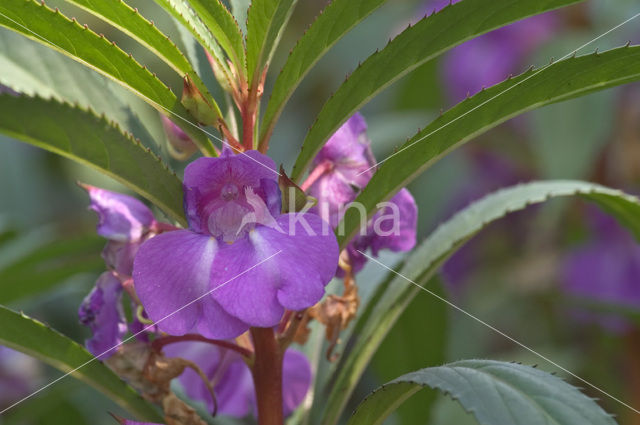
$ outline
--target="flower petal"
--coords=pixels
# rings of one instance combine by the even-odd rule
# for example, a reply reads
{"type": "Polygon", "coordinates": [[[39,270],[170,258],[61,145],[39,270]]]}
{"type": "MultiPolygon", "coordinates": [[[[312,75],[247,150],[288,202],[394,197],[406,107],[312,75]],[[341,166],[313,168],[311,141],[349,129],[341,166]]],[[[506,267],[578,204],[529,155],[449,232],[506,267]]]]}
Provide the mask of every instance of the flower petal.
{"type": "Polygon", "coordinates": [[[282,253],[275,255],[278,250],[268,245],[251,243],[256,230],[264,226],[259,226],[247,236],[237,240],[231,245],[221,245],[215,259],[212,271],[212,288],[218,288],[211,295],[229,314],[252,326],[263,327],[275,326],[279,322],[284,310],[277,300],[277,293],[279,281],[278,272],[279,260],[283,260],[282,253]]]}
{"type": "Polygon", "coordinates": [[[285,308],[297,310],[312,306],[320,300],[324,294],[324,287],[331,279],[337,267],[338,255],[338,245],[334,234],[329,225],[313,214],[286,214],[277,218],[275,228],[259,225],[244,238],[220,248],[213,269],[213,287],[220,286],[212,295],[228,313],[253,326],[262,327],[275,326],[280,320],[285,308]],[[232,281],[228,280],[234,276],[239,276],[232,281]]]}
{"type": "Polygon", "coordinates": [[[377,255],[379,250],[384,249],[388,249],[397,252],[403,252],[411,250],[416,245],[417,219],[418,212],[416,203],[412,195],[407,189],[403,188],[389,201],[390,206],[385,207],[374,216],[373,220],[375,225],[375,220],[380,219],[385,215],[390,218],[395,215],[393,209],[398,214],[392,219],[380,220],[378,228],[381,232],[372,239],[371,248],[374,255],[377,255]]]}
{"type": "Polygon", "coordinates": [[[300,310],[316,304],[324,294],[324,288],[333,277],[338,264],[339,250],[335,234],[329,225],[318,216],[314,214],[290,213],[278,217],[277,222],[280,230],[262,226],[256,228],[250,236],[254,244],[264,250],[268,248],[274,252],[281,251],[272,261],[278,274],[277,293],[278,300],[283,307],[293,310],[300,310]]]}
{"type": "Polygon", "coordinates": [[[94,288],[85,298],[80,306],[78,313],[81,323],[90,327],[93,336],[85,341],[86,348],[93,354],[103,359],[115,354],[113,350],[120,344],[127,331],[127,324],[121,304],[121,298],[123,289],[119,280],[110,272],[104,272],[98,279],[94,288]]]}
{"type": "Polygon", "coordinates": [[[296,350],[289,349],[284,353],[283,374],[283,401],[284,415],[288,416],[301,404],[305,397],[310,386],[312,378],[312,373],[310,364],[305,355],[296,350]]]}
{"type": "Polygon", "coordinates": [[[149,208],[140,201],[135,198],[122,194],[87,185],[82,186],[88,191],[91,201],[90,209],[94,210],[98,214],[99,220],[97,227],[97,233],[102,236],[108,239],[121,242],[134,241],[139,240],[155,220],[153,214],[149,208]]]}
{"type": "MultiPolygon", "coordinates": [[[[237,353],[202,342],[182,342],[168,345],[164,350],[166,357],[177,357],[193,361],[213,383],[218,403],[218,414],[240,418],[246,416],[251,412],[256,413],[255,388],[249,367],[237,353]]],[[[290,415],[302,402],[310,386],[312,375],[310,364],[304,354],[289,348],[284,354],[283,365],[283,409],[286,416],[290,415]]],[[[187,394],[191,398],[205,403],[211,412],[213,406],[210,395],[200,376],[190,369],[186,369],[179,379],[187,394]]]]}
{"type": "Polygon", "coordinates": [[[218,249],[217,241],[210,237],[184,230],[164,233],[148,240],[140,248],[134,262],[133,278],[136,291],[150,319],[158,324],[160,329],[170,334],[181,335],[194,330],[211,338],[234,337],[247,330],[247,326],[222,311],[209,296],[202,296],[211,291],[210,280],[212,265],[218,249]]]}
{"type": "Polygon", "coordinates": [[[210,210],[211,204],[221,197],[221,193],[225,184],[231,183],[237,186],[237,191],[242,191],[244,186],[248,186],[256,189],[260,187],[262,178],[277,181],[278,174],[275,167],[275,163],[267,156],[255,151],[248,151],[234,156],[227,149],[219,158],[199,158],[188,165],[185,170],[184,177],[184,200],[185,212],[191,229],[200,233],[208,233],[210,210]]]}

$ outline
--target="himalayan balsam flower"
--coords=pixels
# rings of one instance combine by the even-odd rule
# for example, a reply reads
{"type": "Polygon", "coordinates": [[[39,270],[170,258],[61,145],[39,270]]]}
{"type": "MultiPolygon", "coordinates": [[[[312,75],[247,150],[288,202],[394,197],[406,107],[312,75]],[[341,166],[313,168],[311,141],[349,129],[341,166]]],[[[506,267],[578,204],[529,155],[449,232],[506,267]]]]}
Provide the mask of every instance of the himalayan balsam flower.
{"type": "MultiPolygon", "coordinates": [[[[576,297],[610,304],[637,308],[640,304],[640,245],[627,230],[622,227],[611,217],[595,209],[589,209],[589,216],[590,226],[594,233],[594,237],[589,241],[575,248],[566,256],[561,272],[564,290],[569,294],[576,297]]],[[[594,321],[606,328],[613,331],[622,331],[627,328],[627,324],[620,316],[600,314],[594,315],[580,313],[579,317],[587,321],[594,321]]]]}
{"type": "MultiPolygon", "coordinates": [[[[241,418],[251,413],[256,414],[255,390],[250,370],[240,355],[233,351],[222,349],[202,342],[180,342],[164,348],[166,355],[184,358],[197,364],[213,383],[218,405],[218,414],[241,418]]],[[[308,361],[302,353],[289,348],[285,353],[283,363],[283,410],[285,415],[291,414],[303,400],[311,383],[311,369],[308,361]]],[[[205,402],[209,411],[213,410],[213,404],[208,391],[201,378],[193,371],[188,368],[179,379],[189,397],[195,400],[205,402]]]]}
{"type": "MultiPolygon", "coordinates": [[[[332,136],[314,159],[315,168],[310,177],[313,181],[308,189],[309,194],[318,199],[318,204],[311,210],[319,214],[335,228],[343,216],[348,204],[352,202],[373,176],[376,162],[371,151],[370,142],[366,134],[367,127],[364,118],[357,112],[332,136]]],[[[416,242],[417,207],[411,193],[405,189],[401,189],[390,201],[387,206],[378,211],[369,223],[364,234],[356,237],[348,248],[351,264],[354,271],[360,271],[367,259],[357,250],[365,251],[370,248],[375,256],[382,249],[389,249],[393,251],[407,251],[413,248],[416,242]]]]}
{"type": "MultiPolygon", "coordinates": [[[[479,91],[484,87],[488,87],[504,80],[511,74],[516,75],[522,72],[526,65],[526,59],[539,46],[550,38],[556,26],[555,15],[547,13],[540,15],[534,16],[498,29],[468,41],[449,52],[443,60],[441,71],[450,96],[454,102],[462,101],[468,93],[473,94],[479,91]]],[[[434,9],[439,10],[449,4],[450,0],[432,0],[425,3],[422,14],[431,13],[434,9]]]]}
{"type": "MultiPolygon", "coordinates": [[[[123,282],[131,279],[134,257],[140,245],[147,239],[155,234],[153,230],[157,224],[150,209],[133,197],[90,186],[84,186],[91,199],[90,209],[98,213],[97,233],[108,240],[102,254],[109,270],[100,276],[94,288],[83,301],[78,312],[81,324],[91,328],[92,336],[84,344],[92,354],[106,358],[115,352],[106,352],[119,344],[127,331],[128,325],[122,307],[123,282]]],[[[135,319],[129,326],[133,329],[141,328],[135,319]]]]}
{"type": "Polygon", "coordinates": [[[332,231],[323,233],[324,223],[316,214],[280,214],[281,203],[274,161],[254,150],[235,156],[227,149],[220,158],[200,158],[186,166],[184,178],[184,205],[190,229],[167,232],[147,240],[140,248],[135,258],[133,275],[136,291],[149,317],[165,332],[175,335],[198,333],[210,338],[221,339],[233,338],[253,327],[273,327],[280,321],[285,309],[299,310],[312,306],[322,298],[325,286],[330,280],[337,266],[338,246],[332,231]]]}

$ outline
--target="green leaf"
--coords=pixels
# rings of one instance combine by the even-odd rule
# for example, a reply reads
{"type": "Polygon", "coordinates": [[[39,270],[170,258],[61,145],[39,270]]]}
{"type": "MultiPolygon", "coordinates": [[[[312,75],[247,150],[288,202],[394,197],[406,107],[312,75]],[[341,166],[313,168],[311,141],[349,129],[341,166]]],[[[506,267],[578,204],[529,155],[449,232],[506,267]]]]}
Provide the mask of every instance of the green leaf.
{"type": "Polygon", "coordinates": [[[68,278],[83,272],[97,272],[104,269],[104,262],[99,255],[106,241],[94,234],[56,239],[40,246],[5,267],[0,268],[0,303],[5,304],[44,292],[68,278]]]}
{"type": "Polygon", "coordinates": [[[228,54],[241,76],[244,72],[245,68],[245,49],[242,34],[235,19],[224,5],[218,0],[191,0],[190,4],[210,30],[220,45],[228,54]]]}
{"type": "Polygon", "coordinates": [[[239,25],[242,32],[246,32],[246,28],[247,12],[251,2],[250,0],[229,0],[231,11],[239,25]]]}
{"type": "Polygon", "coordinates": [[[63,55],[45,46],[28,39],[19,34],[0,27],[0,83],[20,93],[47,98],[53,98],[94,110],[98,114],[105,114],[123,129],[136,135],[146,146],[156,146],[164,140],[165,136],[159,114],[156,110],[130,91],[104,76],[63,55]]]}
{"type": "Polygon", "coordinates": [[[154,1],[191,32],[191,33],[210,54],[216,61],[218,66],[223,74],[224,81],[219,81],[222,86],[228,85],[231,78],[231,74],[226,62],[225,57],[217,41],[214,36],[186,0],[156,0],[154,1]]]}
{"type": "Polygon", "coordinates": [[[137,10],[132,8],[121,0],[66,0],[69,2],[104,20],[125,33],[139,42],[172,68],[182,77],[188,74],[198,87],[200,91],[206,95],[208,101],[219,110],[214,99],[209,93],[203,83],[186,58],[173,42],[150,21],[144,18],[137,10]]]}
{"type": "Polygon", "coordinates": [[[423,369],[402,376],[382,386],[368,396],[360,405],[347,425],[371,425],[382,424],[386,417],[408,398],[425,387],[438,389],[448,394],[462,405],[464,409],[473,414],[481,425],[514,425],[547,424],[580,425],[588,423],[593,425],[616,424],[612,417],[590,398],[584,395],[577,389],[556,376],[535,368],[518,364],[487,360],[464,360],[445,365],[423,369]]]}
{"type": "Polygon", "coordinates": [[[182,186],[180,180],[154,155],[144,148],[129,135],[124,134],[115,126],[104,118],[100,118],[88,111],[52,100],[22,96],[0,95],[0,132],[14,138],[53,152],[94,168],[124,184],[159,207],[172,218],[185,225],[182,204],[182,186]]]}
{"type": "Polygon", "coordinates": [[[578,2],[579,0],[496,0],[491,2],[491,7],[487,7],[487,0],[465,0],[444,8],[439,12],[418,22],[415,26],[408,28],[395,38],[382,50],[372,55],[356,69],[325,104],[304,141],[302,150],[296,161],[291,179],[298,182],[313,159],[326,140],[357,110],[384,89],[419,66],[467,40],[526,17],[578,2]]]}
{"type": "Polygon", "coordinates": [[[421,286],[430,281],[440,266],[467,241],[484,227],[508,214],[522,209],[530,205],[543,202],[551,198],[577,195],[597,203],[601,208],[610,213],[640,239],[640,200],[623,192],[598,185],[579,181],[544,181],[530,183],[507,188],[491,194],[472,204],[441,225],[411,253],[397,274],[391,273],[384,283],[380,285],[356,323],[353,334],[347,344],[350,348],[343,358],[335,374],[326,406],[324,424],[331,425],[337,422],[352,392],[373,355],[389,331],[420,289],[406,280],[402,275],[421,286]]]}
{"type": "Polygon", "coordinates": [[[289,56],[274,85],[271,96],[264,115],[260,138],[261,143],[269,139],[277,121],[287,101],[309,71],[332,46],[343,36],[387,0],[333,0],[323,11],[300,39],[289,56]]]}
{"type": "Polygon", "coordinates": [[[247,36],[246,40],[248,80],[250,84],[255,84],[255,79],[260,79],[263,71],[269,64],[286,25],[298,0],[252,0],[248,13],[247,24],[247,36]]]}
{"type": "Polygon", "coordinates": [[[70,20],[59,12],[32,0],[7,0],[0,3],[0,26],[4,26],[34,40],[44,44],[101,73],[129,89],[146,101],[159,111],[169,117],[187,133],[204,152],[215,155],[215,151],[212,144],[195,124],[188,119],[189,115],[168,87],[164,84],[148,70],[139,64],[125,52],[107,40],[104,36],[100,36],[74,20],[70,20]],[[183,118],[176,118],[174,114],[183,118]]]}
{"type": "MultiPolygon", "coordinates": [[[[389,198],[423,171],[452,150],[501,123],[526,111],[640,79],[640,46],[616,48],[601,54],[595,54],[568,59],[535,71],[530,71],[485,90],[455,106],[433,122],[408,141],[382,164],[366,187],[354,202],[360,202],[369,214],[373,213],[377,204],[389,198]]],[[[343,248],[359,227],[360,214],[351,209],[346,212],[344,219],[344,235],[339,235],[339,242],[343,248]]]]}
{"type": "Polygon", "coordinates": [[[42,323],[0,305],[0,344],[4,345],[34,357],[48,364],[65,373],[73,371],[72,376],[90,385],[106,395],[140,420],[161,422],[162,418],[154,407],[147,402],[130,387],[102,363],[96,360],[92,361],[94,357],[80,345],[42,323]]]}
{"type": "MultiPolygon", "coordinates": [[[[414,297],[403,312],[378,349],[371,362],[371,366],[380,382],[385,382],[405,373],[428,366],[437,366],[443,364],[446,360],[448,324],[448,306],[436,297],[414,297]]],[[[399,423],[405,425],[419,425],[429,423],[431,408],[436,398],[434,392],[425,392],[408,400],[398,409],[399,423]]],[[[433,281],[430,286],[435,293],[444,298],[446,297],[444,285],[438,281],[433,281]]]]}

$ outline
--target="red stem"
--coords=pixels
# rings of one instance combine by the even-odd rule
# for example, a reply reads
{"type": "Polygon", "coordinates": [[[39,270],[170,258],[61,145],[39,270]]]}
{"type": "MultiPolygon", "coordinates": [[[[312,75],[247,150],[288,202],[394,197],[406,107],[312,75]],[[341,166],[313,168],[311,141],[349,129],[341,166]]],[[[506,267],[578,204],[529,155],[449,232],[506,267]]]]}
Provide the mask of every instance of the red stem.
{"type": "Polygon", "coordinates": [[[252,352],[229,341],[209,339],[203,336],[196,334],[187,334],[180,336],[163,336],[156,339],[152,342],[152,348],[156,351],[160,351],[165,346],[173,343],[189,341],[196,341],[208,343],[217,346],[235,351],[250,360],[254,354],[252,352]]]}
{"type": "Polygon", "coordinates": [[[243,130],[242,139],[242,143],[246,151],[253,149],[253,144],[257,103],[257,98],[255,94],[255,90],[251,88],[246,98],[241,106],[241,114],[243,130]]]}
{"type": "Polygon", "coordinates": [[[259,425],[283,425],[284,418],[283,413],[282,382],[283,353],[278,343],[274,330],[271,328],[251,328],[250,332],[253,338],[255,353],[255,358],[252,370],[256,393],[258,416],[258,421],[259,425]]]}

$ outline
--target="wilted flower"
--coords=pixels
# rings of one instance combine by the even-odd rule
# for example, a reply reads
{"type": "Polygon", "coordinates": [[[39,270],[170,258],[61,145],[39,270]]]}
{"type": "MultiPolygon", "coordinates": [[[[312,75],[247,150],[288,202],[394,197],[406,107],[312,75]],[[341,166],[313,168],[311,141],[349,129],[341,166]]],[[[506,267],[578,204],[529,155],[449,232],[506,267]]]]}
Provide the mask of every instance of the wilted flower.
{"type": "Polygon", "coordinates": [[[315,214],[281,214],[280,192],[277,183],[275,165],[271,159],[255,150],[236,156],[227,150],[218,158],[200,158],[187,166],[184,178],[184,203],[189,229],[164,233],[148,240],[140,247],[134,262],[135,289],[150,319],[157,323],[160,329],[170,334],[181,335],[190,332],[199,333],[209,338],[222,339],[234,338],[252,327],[271,327],[278,323],[285,309],[300,310],[313,305],[322,298],[325,286],[330,280],[337,266],[338,254],[337,242],[333,233],[323,234],[324,222],[315,214]]]}
{"type": "MultiPolygon", "coordinates": [[[[312,211],[317,212],[335,228],[349,205],[367,184],[375,171],[376,162],[371,151],[370,142],[366,134],[367,127],[363,117],[357,112],[327,141],[314,160],[315,167],[303,188],[308,190],[309,194],[317,199],[318,203],[312,211]]],[[[407,251],[413,248],[416,242],[417,207],[411,194],[406,189],[402,189],[378,211],[368,223],[365,232],[354,239],[347,249],[354,273],[360,270],[366,262],[366,258],[358,250],[364,251],[370,248],[375,256],[382,249],[389,249],[393,251],[407,251]]]]}
{"type": "MultiPolygon", "coordinates": [[[[181,342],[165,347],[166,356],[175,356],[189,360],[198,365],[208,378],[212,381],[217,401],[217,412],[222,415],[237,417],[243,417],[249,414],[256,415],[256,405],[255,390],[250,369],[238,353],[201,342],[181,342]]],[[[311,383],[311,369],[308,361],[302,353],[289,348],[284,354],[283,367],[283,410],[285,415],[291,414],[303,400],[311,383]]],[[[205,403],[210,412],[213,408],[213,404],[209,391],[199,375],[192,370],[186,370],[179,379],[189,397],[205,403]]]]}

